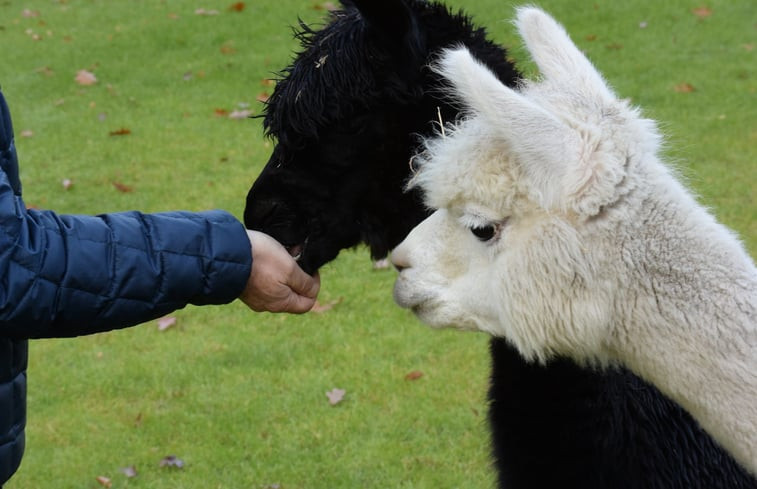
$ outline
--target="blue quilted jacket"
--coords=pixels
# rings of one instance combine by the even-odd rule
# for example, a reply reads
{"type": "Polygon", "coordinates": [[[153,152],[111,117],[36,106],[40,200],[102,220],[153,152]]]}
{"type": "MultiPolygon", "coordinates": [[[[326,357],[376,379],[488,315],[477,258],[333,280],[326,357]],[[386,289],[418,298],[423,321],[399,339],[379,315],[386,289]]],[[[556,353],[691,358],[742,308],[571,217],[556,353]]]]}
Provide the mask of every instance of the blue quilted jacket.
{"type": "Polygon", "coordinates": [[[231,215],[222,211],[199,213],[178,212],[155,214],[132,212],[92,216],[58,215],[52,212],[27,209],[23,202],[10,116],[5,100],[0,92],[0,263],[0,486],[15,472],[23,455],[26,396],[27,339],[32,338],[69,337],[125,327],[153,319],[189,304],[217,304],[231,302],[242,292],[251,268],[250,244],[242,224],[231,215]]]}

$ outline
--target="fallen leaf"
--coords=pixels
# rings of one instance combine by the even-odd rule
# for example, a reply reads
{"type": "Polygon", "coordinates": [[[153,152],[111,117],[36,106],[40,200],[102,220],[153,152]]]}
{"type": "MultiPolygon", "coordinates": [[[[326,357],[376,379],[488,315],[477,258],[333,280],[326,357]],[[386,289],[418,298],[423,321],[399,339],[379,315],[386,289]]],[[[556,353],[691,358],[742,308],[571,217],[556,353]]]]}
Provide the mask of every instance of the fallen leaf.
{"type": "Polygon", "coordinates": [[[65,190],[69,190],[73,185],[73,183],[71,179],[65,178],[67,179],[63,179],[62,182],[61,182],[64,189],[65,190]]]}
{"type": "Polygon", "coordinates": [[[321,304],[317,299],[315,303],[309,312],[318,313],[323,313],[328,311],[332,309],[337,305],[343,301],[343,297],[338,298],[325,304],[321,304]]]}
{"type": "Polygon", "coordinates": [[[110,137],[111,136],[123,136],[131,134],[131,130],[127,128],[123,128],[109,132],[110,137]]]}
{"type": "Polygon", "coordinates": [[[120,469],[121,472],[128,478],[132,478],[137,476],[138,474],[134,465],[130,465],[132,466],[125,467],[120,469]]]}
{"type": "Polygon", "coordinates": [[[228,117],[231,119],[239,120],[242,119],[246,119],[253,115],[253,112],[250,110],[244,109],[246,110],[235,110],[230,113],[228,117]]]}
{"type": "Polygon", "coordinates": [[[34,71],[36,72],[43,75],[47,77],[50,77],[54,75],[54,71],[49,67],[48,66],[44,66],[37,69],[34,71]]]}
{"type": "Polygon", "coordinates": [[[684,82],[676,85],[675,85],[674,89],[676,92],[683,93],[690,93],[695,91],[696,90],[694,86],[689,83],[684,82]]]}
{"type": "Polygon", "coordinates": [[[406,380],[412,381],[420,379],[424,374],[421,372],[416,370],[417,371],[412,371],[408,373],[405,377],[405,381],[406,380]]]}
{"type": "Polygon", "coordinates": [[[214,108],[215,115],[219,117],[226,117],[229,115],[229,111],[225,109],[221,108],[216,108],[215,110],[214,108]]]}
{"type": "Polygon", "coordinates": [[[172,327],[177,323],[177,318],[172,316],[168,316],[161,318],[157,321],[158,325],[158,331],[164,331],[172,327]]]}
{"type": "Polygon", "coordinates": [[[592,42],[590,41],[594,41],[597,39],[597,35],[595,34],[591,34],[586,36],[585,37],[586,40],[592,42]]]}
{"type": "Polygon", "coordinates": [[[267,93],[265,92],[261,92],[256,98],[257,101],[262,102],[267,102],[267,101],[270,97],[271,96],[267,93]]]}
{"type": "Polygon", "coordinates": [[[26,138],[30,138],[34,135],[33,131],[29,130],[23,130],[19,133],[20,137],[26,138]]]}
{"type": "Polygon", "coordinates": [[[330,391],[325,392],[327,397],[328,397],[329,403],[333,406],[338,404],[343,401],[346,391],[338,388],[335,388],[330,391]]]}
{"type": "Polygon", "coordinates": [[[113,181],[112,183],[115,188],[120,192],[124,193],[128,193],[133,191],[133,187],[129,186],[117,181],[113,181]]]}
{"type": "Polygon", "coordinates": [[[230,44],[232,43],[225,43],[221,46],[220,50],[222,54],[232,54],[236,52],[236,49],[230,44]]]}
{"type": "Polygon", "coordinates": [[[25,8],[22,12],[22,16],[26,18],[34,18],[39,17],[40,13],[40,12],[35,10],[31,10],[27,8],[25,8]]]}
{"type": "Polygon", "coordinates": [[[274,79],[267,78],[261,80],[261,84],[262,86],[271,87],[275,86],[276,82],[274,79]]]}
{"type": "Polygon", "coordinates": [[[712,15],[712,11],[709,7],[705,6],[701,6],[693,9],[692,10],[693,14],[701,19],[706,18],[712,15]]]}
{"type": "Polygon", "coordinates": [[[324,2],[322,3],[314,3],[312,7],[315,10],[322,10],[333,11],[337,10],[338,7],[332,2],[324,2]]]}
{"type": "Polygon", "coordinates": [[[169,455],[160,460],[159,467],[171,467],[179,469],[184,469],[184,462],[180,459],[174,455],[169,455]]]}
{"type": "Polygon", "coordinates": [[[213,9],[197,8],[194,13],[197,15],[206,16],[211,16],[218,15],[220,11],[213,9]]]}
{"type": "Polygon", "coordinates": [[[236,2],[229,6],[229,11],[242,12],[245,8],[246,6],[244,2],[236,2]]]}
{"type": "Polygon", "coordinates": [[[108,488],[112,487],[112,483],[111,481],[108,477],[102,476],[98,476],[97,478],[96,476],[96,481],[102,486],[108,488]]]}
{"type": "Polygon", "coordinates": [[[95,75],[91,72],[86,70],[79,70],[76,75],[75,80],[77,83],[83,86],[89,86],[97,83],[97,79],[95,75]]]}

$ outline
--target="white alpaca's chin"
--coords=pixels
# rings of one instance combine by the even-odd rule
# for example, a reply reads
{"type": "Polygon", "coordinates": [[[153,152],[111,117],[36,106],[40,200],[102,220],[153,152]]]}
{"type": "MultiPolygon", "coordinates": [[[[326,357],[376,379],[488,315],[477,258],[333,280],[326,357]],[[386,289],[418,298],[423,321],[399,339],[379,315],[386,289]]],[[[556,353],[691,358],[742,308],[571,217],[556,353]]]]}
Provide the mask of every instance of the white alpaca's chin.
{"type": "Polygon", "coordinates": [[[394,286],[393,296],[396,303],[401,307],[409,309],[414,313],[419,320],[428,326],[437,329],[451,328],[465,330],[478,330],[478,326],[472,322],[471,316],[461,311],[451,302],[443,300],[441,295],[428,290],[414,287],[410,281],[403,279],[401,274],[394,286]]]}
{"type": "Polygon", "coordinates": [[[433,295],[425,291],[422,291],[416,287],[414,287],[411,281],[402,273],[401,273],[395,282],[393,293],[393,297],[395,301],[400,307],[414,310],[420,307],[425,303],[430,301],[433,299],[433,295]]]}

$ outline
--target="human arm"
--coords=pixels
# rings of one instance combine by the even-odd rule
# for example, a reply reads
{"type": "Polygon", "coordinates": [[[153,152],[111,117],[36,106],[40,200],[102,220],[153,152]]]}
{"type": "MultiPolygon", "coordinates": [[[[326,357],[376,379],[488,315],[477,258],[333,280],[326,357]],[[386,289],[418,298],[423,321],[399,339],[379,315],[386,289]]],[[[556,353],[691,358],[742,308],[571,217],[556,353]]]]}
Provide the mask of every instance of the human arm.
{"type": "Polygon", "coordinates": [[[249,277],[251,258],[249,242],[241,224],[226,212],[141,214],[137,212],[119,213],[96,216],[66,216],[47,211],[26,210],[18,198],[13,216],[9,218],[6,213],[9,198],[0,177],[0,273],[6,278],[0,287],[0,328],[4,337],[25,338],[74,336],[130,326],[156,318],[189,304],[221,304],[231,302],[242,292],[249,277]]]}
{"type": "Polygon", "coordinates": [[[222,211],[200,213],[178,212],[151,214],[133,212],[88,216],[59,215],[53,212],[26,209],[22,197],[10,113],[0,92],[0,336],[19,338],[74,336],[129,326],[152,319],[189,304],[220,304],[230,302],[244,292],[243,300],[255,310],[305,312],[297,300],[291,304],[266,304],[271,285],[280,291],[299,270],[289,255],[271,261],[281,250],[265,245],[256,254],[262,262],[251,276],[251,237],[234,217],[222,211]],[[265,263],[286,265],[284,274],[265,263]]]}

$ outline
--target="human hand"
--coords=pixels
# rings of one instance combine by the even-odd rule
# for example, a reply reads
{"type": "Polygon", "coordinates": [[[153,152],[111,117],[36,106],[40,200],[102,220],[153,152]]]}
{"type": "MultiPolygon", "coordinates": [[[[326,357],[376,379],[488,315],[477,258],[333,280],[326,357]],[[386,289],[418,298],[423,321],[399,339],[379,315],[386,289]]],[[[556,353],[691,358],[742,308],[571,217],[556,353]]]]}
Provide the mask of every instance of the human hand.
{"type": "Polygon", "coordinates": [[[253,260],[251,272],[246,286],[239,298],[249,307],[255,311],[302,313],[309,311],[313,306],[320,288],[320,279],[318,274],[312,277],[304,272],[281,244],[268,235],[258,231],[246,230],[251,243],[253,260]]]}

